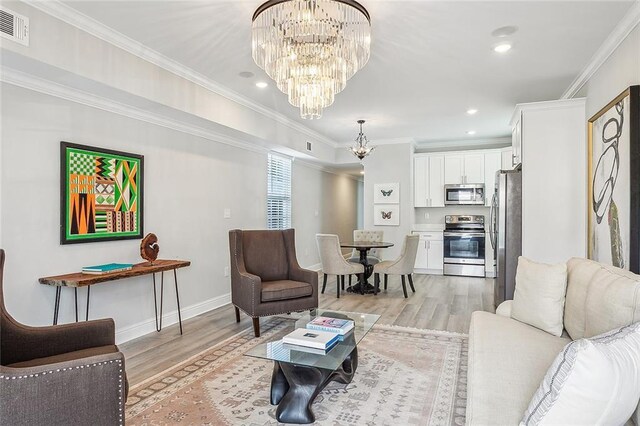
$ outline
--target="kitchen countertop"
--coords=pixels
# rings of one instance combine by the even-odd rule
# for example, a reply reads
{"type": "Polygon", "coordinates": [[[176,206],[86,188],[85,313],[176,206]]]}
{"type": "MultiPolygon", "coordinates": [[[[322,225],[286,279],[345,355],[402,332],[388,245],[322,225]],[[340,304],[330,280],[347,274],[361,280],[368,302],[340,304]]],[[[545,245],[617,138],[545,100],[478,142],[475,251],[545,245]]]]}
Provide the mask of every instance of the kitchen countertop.
{"type": "Polygon", "coordinates": [[[444,231],[445,225],[443,224],[414,224],[412,228],[413,231],[420,232],[440,232],[444,231]]]}

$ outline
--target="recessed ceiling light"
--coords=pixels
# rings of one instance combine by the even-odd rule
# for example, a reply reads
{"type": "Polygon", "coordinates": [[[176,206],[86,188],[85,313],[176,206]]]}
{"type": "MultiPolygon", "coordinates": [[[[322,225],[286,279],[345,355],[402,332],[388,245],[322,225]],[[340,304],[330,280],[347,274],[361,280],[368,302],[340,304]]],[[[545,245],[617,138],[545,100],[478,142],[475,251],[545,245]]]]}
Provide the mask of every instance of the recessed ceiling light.
{"type": "Polygon", "coordinates": [[[469,115],[473,115],[477,113],[479,111],[476,109],[469,109],[465,112],[469,115]]]}
{"type": "Polygon", "coordinates": [[[268,87],[268,84],[265,82],[257,82],[255,87],[262,88],[260,89],[268,87]]]}
{"type": "Polygon", "coordinates": [[[252,72],[248,71],[245,71],[238,73],[238,77],[239,76],[243,78],[250,78],[254,77],[255,74],[252,72]]]}
{"type": "Polygon", "coordinates": [[[468,135],[475,135],[476,133],[476,131],[474,130],[470,130],[465,133],[468,135]]]}
{"type": "Polygon", "coordinates": [[[364,169],[363,171],[360,171],[361,176],[362,175],[366,174],[365,173],[364,169]]]}
{"type": "Polygon", "coordinates": [[[509,43],[501,43],[495,46],[494,46],[493,50],[498,53],[505,53],[511,49],[512,47],[513,46],[509,43]]]}

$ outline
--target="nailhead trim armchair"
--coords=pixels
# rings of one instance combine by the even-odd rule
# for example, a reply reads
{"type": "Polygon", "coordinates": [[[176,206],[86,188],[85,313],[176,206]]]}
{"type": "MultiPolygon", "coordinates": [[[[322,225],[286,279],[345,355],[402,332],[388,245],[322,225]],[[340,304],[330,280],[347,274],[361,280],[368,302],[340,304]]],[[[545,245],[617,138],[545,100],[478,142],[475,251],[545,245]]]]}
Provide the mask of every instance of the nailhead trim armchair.
{"type": "Polygon", "coordinates": [[[124,425],[124,409],[128,388],[125,372],[124,357],[115,344],[115,326],[112,319],[107,319],[44,327],[31,327],[20,324],[10,316],[5,307],[3,296],[3,276],[5,252],[0,249],[0,387],[2,394],[0,401],[0,422],[7,425],[124,425]]]}
{"type": "Polygon", "coordinates": [[[229,231],[231,275],[231,290],[232,302],[235,307],[236,321],[240,321],[240,309],[252,318],[255,337],[260,337],[259,317],[307,310],[314,311],[318,306],[318,274],[313,271],[302,269],[298,263],[295,250],[295,233],[294,229],[280,230],[254,230],[246,231],[237,229],[229,231]]]}

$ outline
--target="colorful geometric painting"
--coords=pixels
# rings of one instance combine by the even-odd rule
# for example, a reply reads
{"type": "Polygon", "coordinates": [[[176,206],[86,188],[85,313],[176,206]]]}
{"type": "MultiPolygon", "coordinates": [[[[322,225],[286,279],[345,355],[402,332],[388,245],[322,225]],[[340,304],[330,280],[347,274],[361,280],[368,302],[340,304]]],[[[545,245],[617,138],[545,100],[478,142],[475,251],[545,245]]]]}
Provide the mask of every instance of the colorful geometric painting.
{"type": "Polygon", "coordinates": [[[142,238],[143,232],[143,172],[144,156],[64,142],[61,143],[61,244],[142,238]]]}

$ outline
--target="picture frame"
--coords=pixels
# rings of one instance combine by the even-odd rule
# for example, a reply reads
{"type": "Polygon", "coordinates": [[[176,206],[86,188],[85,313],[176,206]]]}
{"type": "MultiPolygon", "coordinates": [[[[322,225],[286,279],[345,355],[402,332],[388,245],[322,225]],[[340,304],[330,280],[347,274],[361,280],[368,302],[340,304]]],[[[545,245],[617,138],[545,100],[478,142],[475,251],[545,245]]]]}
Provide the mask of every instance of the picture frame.
{"type": "Polygon", "coordinates": [[[60,146],[60,244],[70,244],[143,238],[144,228],[144,156],[136,154],[61,141],[60,146]]]}
{"type": "Polygon", "coordinates": [[[399,226],[400,224],[399,205],[390,205],[381,204],[377,205],[374,205],[374,226],[399,226]]]}
{"type": "Polygon", "coordinates": [[[588,138],[588,225],[587,230],[588,258],[635,272],[640,274],[640,85],[629,87],[589,119],[587,128],[588,138]]]}
{"type": "Polygon", "coordinates": [[[374,184],[374,204],[399,204],[399,183],[387,183],[383,184],[374,184]]]}

